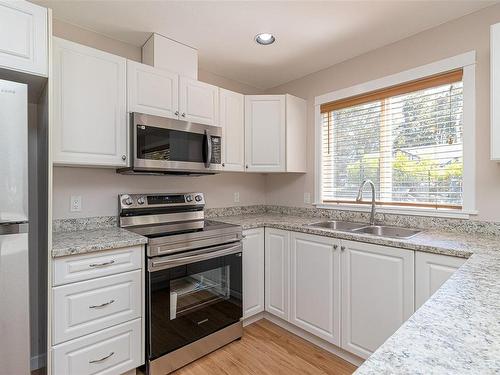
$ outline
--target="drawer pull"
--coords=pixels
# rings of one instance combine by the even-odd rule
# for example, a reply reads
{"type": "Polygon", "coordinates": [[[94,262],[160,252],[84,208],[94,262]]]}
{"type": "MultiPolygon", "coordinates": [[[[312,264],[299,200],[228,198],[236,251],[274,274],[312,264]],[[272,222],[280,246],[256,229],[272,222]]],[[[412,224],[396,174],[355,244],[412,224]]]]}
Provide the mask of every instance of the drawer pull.
{"type": "Polygon", "coordinates": [[[111,304],[115,302],[115,300],[110,300],[110,301],[103,303],[99,305],[92,305],[88,307],[92,309],[96,308],[100,308],[111,304]]]}
{"type": "Polygon", "coordinates": [[[109,358],[115,354],[116,353],[112,352],[110,354],[100,359],[94,360],[90,360],[89,363],[99,363],[104,361],[109,358]]]}
{"type": "Polygon", "coordinates": [[[89,267],[93,268],[100,267],[105,267],[111,265],[115,263],[115,260],[111,260],[111,261],[100,263],[89,264],[89,267]]]}

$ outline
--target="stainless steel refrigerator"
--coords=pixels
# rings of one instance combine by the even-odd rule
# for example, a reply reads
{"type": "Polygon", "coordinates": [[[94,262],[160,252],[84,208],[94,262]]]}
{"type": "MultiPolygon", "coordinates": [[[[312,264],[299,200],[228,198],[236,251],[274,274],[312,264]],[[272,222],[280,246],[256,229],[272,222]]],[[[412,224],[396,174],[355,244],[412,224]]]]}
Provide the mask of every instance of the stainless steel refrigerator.
{"type": "Polygon", "coordinates": [[[30,373],[30,307],[29,286],[28,207],[28,87],[24,84],[0,80],[0,373],[10,375],[24,375],[30,373]]]}

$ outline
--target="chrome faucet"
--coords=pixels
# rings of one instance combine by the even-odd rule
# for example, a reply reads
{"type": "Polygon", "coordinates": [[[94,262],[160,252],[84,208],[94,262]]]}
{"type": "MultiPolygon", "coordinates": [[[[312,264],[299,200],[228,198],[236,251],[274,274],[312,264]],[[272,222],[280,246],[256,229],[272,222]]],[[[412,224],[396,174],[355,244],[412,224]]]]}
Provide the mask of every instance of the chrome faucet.
{"type": "Polygon", "coordinates": [[[361,202],[363,199],[363,189],[366,184],[370,184],[372,193],[371,211],[370,218],[370,225],[375,225],[375,212],[376,208],[375,203],[375,187],[374,183],[370,180],[364,180],[360,186],[356,200],[356,202],[361,202]]]}

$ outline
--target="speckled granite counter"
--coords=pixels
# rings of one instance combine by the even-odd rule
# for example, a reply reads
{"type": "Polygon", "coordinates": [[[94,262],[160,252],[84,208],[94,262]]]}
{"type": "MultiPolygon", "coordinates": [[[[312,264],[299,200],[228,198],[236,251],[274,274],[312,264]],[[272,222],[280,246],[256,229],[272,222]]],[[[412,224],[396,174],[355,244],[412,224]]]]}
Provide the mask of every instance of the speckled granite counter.
{"type": "MultiPolygon", "coordinates": [[[[245,229],[269,227],[345,239],[468,258],[467,262],[391,337],[357,370],[357,374],[485,374],[500,373],[500,236],[474,235],[474,229],[469,226],[468,231],[447,232],[436,230],[426,231],[408,240],[382,238],[366,234],[356,234],[304,226],[310,223],[332,219],[327,217],[296,216],[283,213],[260,213],[247,212],[238,216],[227,216],[213,215],[210,219],[241,225],[245,229]]],[[[147,238],[115,227],[108,228],[54,233],[52,255],[56,257],[147,243],[147,238]]],[[[405,225],[405,222],[391,222],[391,224],[405,225]]],[[[450,221],[449,228],[455,223],[450,221]]],[[[494,227],[492,232],[499,232],[494,227]]]]}
{"type": "Polygon", "coordinates": [[[308,227],[303,224],[326,220],[307,217],[299,217],[263,214],[225,217],[218,217],[217,220],[242,225],[245,230],[263,226],[360,241],[415,250],[466,257],[470,259],[406,322],[357,370],[357,374],[500,374],[500,238],[491,236],[433,231],[426,231],[408,240],[387,239],[364,234],[355,234],[308,227]]]}
{"type": "Polygon", "coordinates": [[[71,255],[88,253],[103,250],[138,245],[147,243],[147,238],[129,231],[116,227],[108,227],[110,228],[64,232],[57,232],[53,233],[53,237],[52,256],[53,258],[71,255]]]}

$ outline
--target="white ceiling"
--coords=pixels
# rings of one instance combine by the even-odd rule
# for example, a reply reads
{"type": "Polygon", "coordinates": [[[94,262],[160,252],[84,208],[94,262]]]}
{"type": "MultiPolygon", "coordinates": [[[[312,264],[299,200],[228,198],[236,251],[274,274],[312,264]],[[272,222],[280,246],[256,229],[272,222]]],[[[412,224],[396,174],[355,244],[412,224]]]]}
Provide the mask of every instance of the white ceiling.
{"type": "Polygon", "coordinates": [[[35,2],[52,8],[54,17],[140,47],[153,31],[199,49],[199,65],[201,69],[263,89],[271,88],[325,68],[337,63],[496,3],[496,1],[297,1],[282,2],[252,1],[129,1],[35,0],[35,2]],[[271,32],[277,37],[276,44],[269,46],[258,46],[253,39],[258,32],[271,32]]]}

